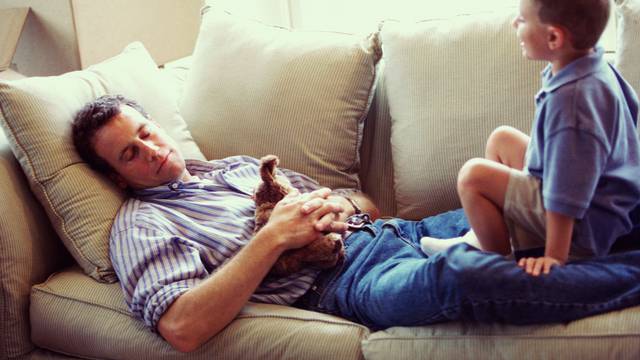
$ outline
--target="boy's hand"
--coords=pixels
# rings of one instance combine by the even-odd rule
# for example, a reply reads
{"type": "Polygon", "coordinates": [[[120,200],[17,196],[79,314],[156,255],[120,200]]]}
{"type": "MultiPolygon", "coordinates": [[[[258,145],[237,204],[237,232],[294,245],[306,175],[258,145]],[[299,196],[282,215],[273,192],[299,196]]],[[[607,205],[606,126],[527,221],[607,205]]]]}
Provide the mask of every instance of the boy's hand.
{"type": "Polygon", "coordinates": [[[548,274],[553,266],[562,266],[563,262],[557,259],[547,256],[542,257],[534,258],[533,257],[527,258],[521,258],[518,263],[518,266],[522,268],[529,274],[533,276],[539,276],[542,270],[543,274],[548,274]]]}

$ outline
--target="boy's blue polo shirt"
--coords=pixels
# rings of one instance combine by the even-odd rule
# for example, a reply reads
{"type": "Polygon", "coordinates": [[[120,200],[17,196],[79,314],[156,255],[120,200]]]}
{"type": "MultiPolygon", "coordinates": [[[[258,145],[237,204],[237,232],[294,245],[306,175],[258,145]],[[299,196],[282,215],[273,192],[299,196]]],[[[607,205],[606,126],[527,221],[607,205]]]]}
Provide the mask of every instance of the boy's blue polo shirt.
{"type": "Polygon", "coordinates": [[[542,181],[542,196],[545,209],[575,218],[573,242],[587,254],[605,255],[618,237],[629,232],[632,226],[629,214],[640,202],[640,148],[636,127],[638,112],[638,98],[634,91],[604,59],[602,48],[597,48],[595,52],[574,61],[553,75],[550,64],[542,73],[542,87],[536,96],[536,110],[527,157],[527,167],[530,173],[542,181]]]}

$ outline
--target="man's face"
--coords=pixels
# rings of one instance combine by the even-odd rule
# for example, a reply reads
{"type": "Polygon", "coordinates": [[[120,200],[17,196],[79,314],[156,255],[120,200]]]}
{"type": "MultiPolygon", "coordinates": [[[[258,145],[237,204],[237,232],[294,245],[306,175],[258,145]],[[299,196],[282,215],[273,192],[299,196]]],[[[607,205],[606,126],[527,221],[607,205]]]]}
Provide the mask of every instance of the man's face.
{"type": "Polygon", "coordinates": [[[513,20],[512,24],[516,31],[522,50],[522,54],[529,59],[536,60],[549,60],[548,35],[547,26],[541,22],[538,15],[539,5],[536,5],[533,0],[520,0],[520,10],[518,16],[513,20]]]}
{"type": "Polygon", "coordinates": [[[185,162],[174,141],[154,122],[146,118],[136,110],[128,106],[122,105],[120,113],[111,119],[94,134],[94,147],[97,154],[111,165],[117,173],[115,180],[122,186],[127,185],[135,189],[149,188],[168,183],[181,178],[186,174],[185,162]]]}

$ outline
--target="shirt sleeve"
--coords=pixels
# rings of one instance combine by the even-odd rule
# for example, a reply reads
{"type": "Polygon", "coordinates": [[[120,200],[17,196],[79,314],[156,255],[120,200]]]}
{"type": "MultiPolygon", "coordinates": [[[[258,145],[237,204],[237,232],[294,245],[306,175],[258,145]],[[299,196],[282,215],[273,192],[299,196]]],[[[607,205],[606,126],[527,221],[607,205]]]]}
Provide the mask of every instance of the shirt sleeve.
{"type": "Polygon", "coordinates": [[[593,134],[574,128],[566,128],[552,134],[548,139],[543,153],[545,168],[542,183],[542,193],[545,209],[578,219],[583,217],[595,193],[598,181],[605,168],[608,154],[605,145],[593,134]]]}
{"type": "Polygon", "coordinates": [[[158,321],[173,302],[184,293],[206,279],[209,274],[202,261],[198,249],[192,244],[178,236],[167,234],[160,230],[141,227],[131,227],[112,234],[110,251],[113,264],[125,295],[125,299],[131,311],[136,318],[143,320],[144,324],[156,332],[158,321]]]}

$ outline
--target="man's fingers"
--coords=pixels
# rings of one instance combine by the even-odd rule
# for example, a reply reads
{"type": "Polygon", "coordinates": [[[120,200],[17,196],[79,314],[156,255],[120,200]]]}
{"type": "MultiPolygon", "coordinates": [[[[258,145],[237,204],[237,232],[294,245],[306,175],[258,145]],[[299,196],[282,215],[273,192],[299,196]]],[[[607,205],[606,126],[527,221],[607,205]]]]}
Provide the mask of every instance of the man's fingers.
{"type": "Polygon", "coordinates": [[[328,213],[320,218],[314,225],[315,230],[318,231],[322,232],[327,231],[327,230],[330,226],[332,222],[334,222],[337,216],[336,215],[332,213],[328,213]]]}
{"type": "Polygon", "coordinates": [[[314,212],[312,216],[316,216],[317,220],[315,224],[315,229],[318,231],[329,231],[331,223],[335,222],[339,217],[339,213],[343,211],[343,209],[341,205],[331,201],[322,200],[323,204],[316,210],[314,212]]]}
{"type": "Polygon", "coordinates": [[[348,226],[346,223],[339,221],[334,221],[337,216],[333,215],[333,220],[331,214],[327,214],[314,225],[315,230],[321,232],[328,232],[343,233],[348,230],[348,226]]]}
{"type": "Polygon", "coordinates": [[[327,188],[321,188],[316,190],[309,193],[303,194],[303,195],[307,201],[314,198],[327,198],[331,193],[331,189],[327,188]]]}
{"type": "Polygon", "coordinates": [[[347,231],[348,227],[347,223],[339,221],[335,221],[330,224],[328,231],[341,234],[347,231]]]}
{"type": "Polygon", "coordinates": [[[301,210],[303,214],[307,215],[312,213],[326,206],[325,210],[320,210],[324,213],[320,216],[327,212],[332,212],[337,214],[345,210],[344,209],[341,204],[328,200],[324,198],[314,198],[307,201],[302,205],[301,210]]]}
{"type": "Polygon", "coordinates": [[[555,264],[552,262],[545,262],[544,267],[544,274],[549,274],[549,273],[551,269],[555,264]]]}
{"type": "Polygon", "coordinates": [[[311,213],[318,209],[323,205],[324,201],[323,199],[319,198],[314,198],[304,203],[301,208],[302,213],[306,215],[311,213]]]}

